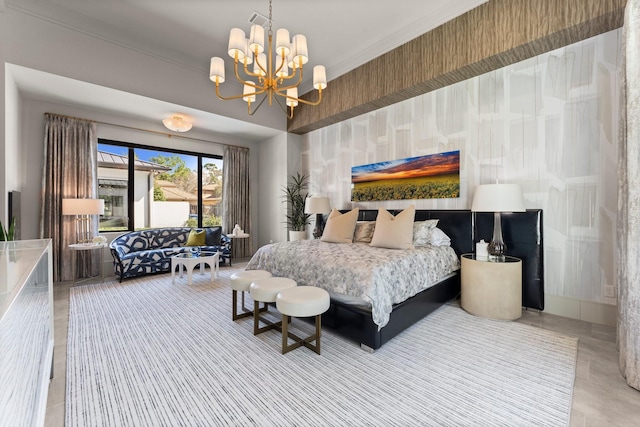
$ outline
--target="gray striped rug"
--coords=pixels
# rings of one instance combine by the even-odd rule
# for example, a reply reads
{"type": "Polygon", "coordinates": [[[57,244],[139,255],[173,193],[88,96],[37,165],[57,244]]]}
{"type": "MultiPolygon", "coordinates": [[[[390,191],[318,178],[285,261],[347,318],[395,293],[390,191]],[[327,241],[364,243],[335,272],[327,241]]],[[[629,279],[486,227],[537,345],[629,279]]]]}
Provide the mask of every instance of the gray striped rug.
{"type": "MultiPolygon", "coordinates": [[[[279,332],[270,331],[254,337],[250,317],[233,323],[230,314],[231,293],[227,286],[229,275],[238,269],[223,268],[219,279],[212,285],[208,276],[194,275],[194,285],[187,287],[185,279],[172,284],[169,275],[78,287],[71,290],[67,370],[66,426],[386,426],[568,426],[577,352],[577,339],[522,324],[489,320],[472,316],[452,304],[444,306],[372,354],[324,329],[321,356],[303,347],[281,356],[279,332]]],[[[311,325],[298,323],[307,332],[311,325]]]]}

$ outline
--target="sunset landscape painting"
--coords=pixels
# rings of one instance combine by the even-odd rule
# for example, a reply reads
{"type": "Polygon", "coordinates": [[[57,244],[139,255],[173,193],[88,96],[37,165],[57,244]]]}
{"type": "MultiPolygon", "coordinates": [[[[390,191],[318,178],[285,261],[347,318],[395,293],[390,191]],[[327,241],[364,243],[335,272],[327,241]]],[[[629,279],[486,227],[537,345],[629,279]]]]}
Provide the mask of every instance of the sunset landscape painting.
{"type": "Polygon", "coordinates": [[[382,162],[352,167],[352,187],[351,198],[353,202],[413,199],[448,198],[460,198],[460,150],[436,154],[382,162]]]}

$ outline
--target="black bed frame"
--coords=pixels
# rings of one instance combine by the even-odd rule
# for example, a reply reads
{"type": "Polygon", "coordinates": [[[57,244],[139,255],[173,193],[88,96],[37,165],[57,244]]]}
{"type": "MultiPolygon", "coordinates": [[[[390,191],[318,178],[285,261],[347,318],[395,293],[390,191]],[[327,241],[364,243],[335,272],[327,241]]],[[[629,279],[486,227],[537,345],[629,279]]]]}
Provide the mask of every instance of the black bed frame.
{"type": "MultiPolygon", "coordinates": [[[[346,338],[356,341],[365,349],[376,350],[391,339],[447,302],[457,297],[460,291],[460,276],[458,271],[456,275],[394,306],[389,322],[381,329],[373,322],[370,311],[349,306],[337,301],[332,301],[330,309],[322,315],[323,325],[346,338]]],[[[522,213],[503,214],[502,222],[503,236],[509,255],[523,259],[523,307],[544,310],[544,284],[542,242],[542,210],[529,210],[522,213]]],[[[475,252],[475,242],[482,240],[491,241],[493,226],[493,214],[476,213],[466,210],[416,210],[415,221],[431,219],[439,219],[438,225],[451,239],[451,245],[458,255],[475,252]]],[[[359,221],[375,221],[378,210],[359,210],[359,221]]],[[[389,211],[395,215],[400,211],[389,211]]]]}

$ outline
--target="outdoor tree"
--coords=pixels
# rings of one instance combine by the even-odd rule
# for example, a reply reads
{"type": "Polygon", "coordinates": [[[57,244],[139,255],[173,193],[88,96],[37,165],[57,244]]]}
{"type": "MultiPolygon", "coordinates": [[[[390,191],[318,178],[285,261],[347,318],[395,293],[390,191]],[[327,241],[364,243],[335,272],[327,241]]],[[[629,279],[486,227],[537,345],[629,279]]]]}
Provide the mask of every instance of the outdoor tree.
{"type": "Polygon", "coordinates": [[[171,170],[169,171],[160,172],[155,178],[172,182],[180,189],[189,192],[194,192],[197,188],[197,175],[190,169],[186,165],[185,161],[178,155],[168,156],[159,155],[148,159],[152,162],[171,168],[171,170]]]}

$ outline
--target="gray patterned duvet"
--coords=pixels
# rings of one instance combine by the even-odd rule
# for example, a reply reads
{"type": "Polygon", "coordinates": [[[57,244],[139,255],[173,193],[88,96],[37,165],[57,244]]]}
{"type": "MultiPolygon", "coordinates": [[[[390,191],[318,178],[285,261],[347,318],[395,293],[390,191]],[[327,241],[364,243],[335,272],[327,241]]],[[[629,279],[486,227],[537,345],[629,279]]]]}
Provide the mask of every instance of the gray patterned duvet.
{"type": "Polygon", "coordinates": [[[387,324],[393,305],[399,303],[428,288],[447,276],[459,269],[459,260],[454,250],[449,246],[422,246],[412,250],[398,250],[379,248],[360,243],[346,244],[329,243],[318,240],[302,240],[298,241],[276,243],[263,246],[255,254],[247,265],[247,270],[260,269],[269,271],[275,276],[289,277],[297,281],[298,285],[318,286],[334,294],[358,298],[371,306],[373,321],[381,328],[387,324]]]}

